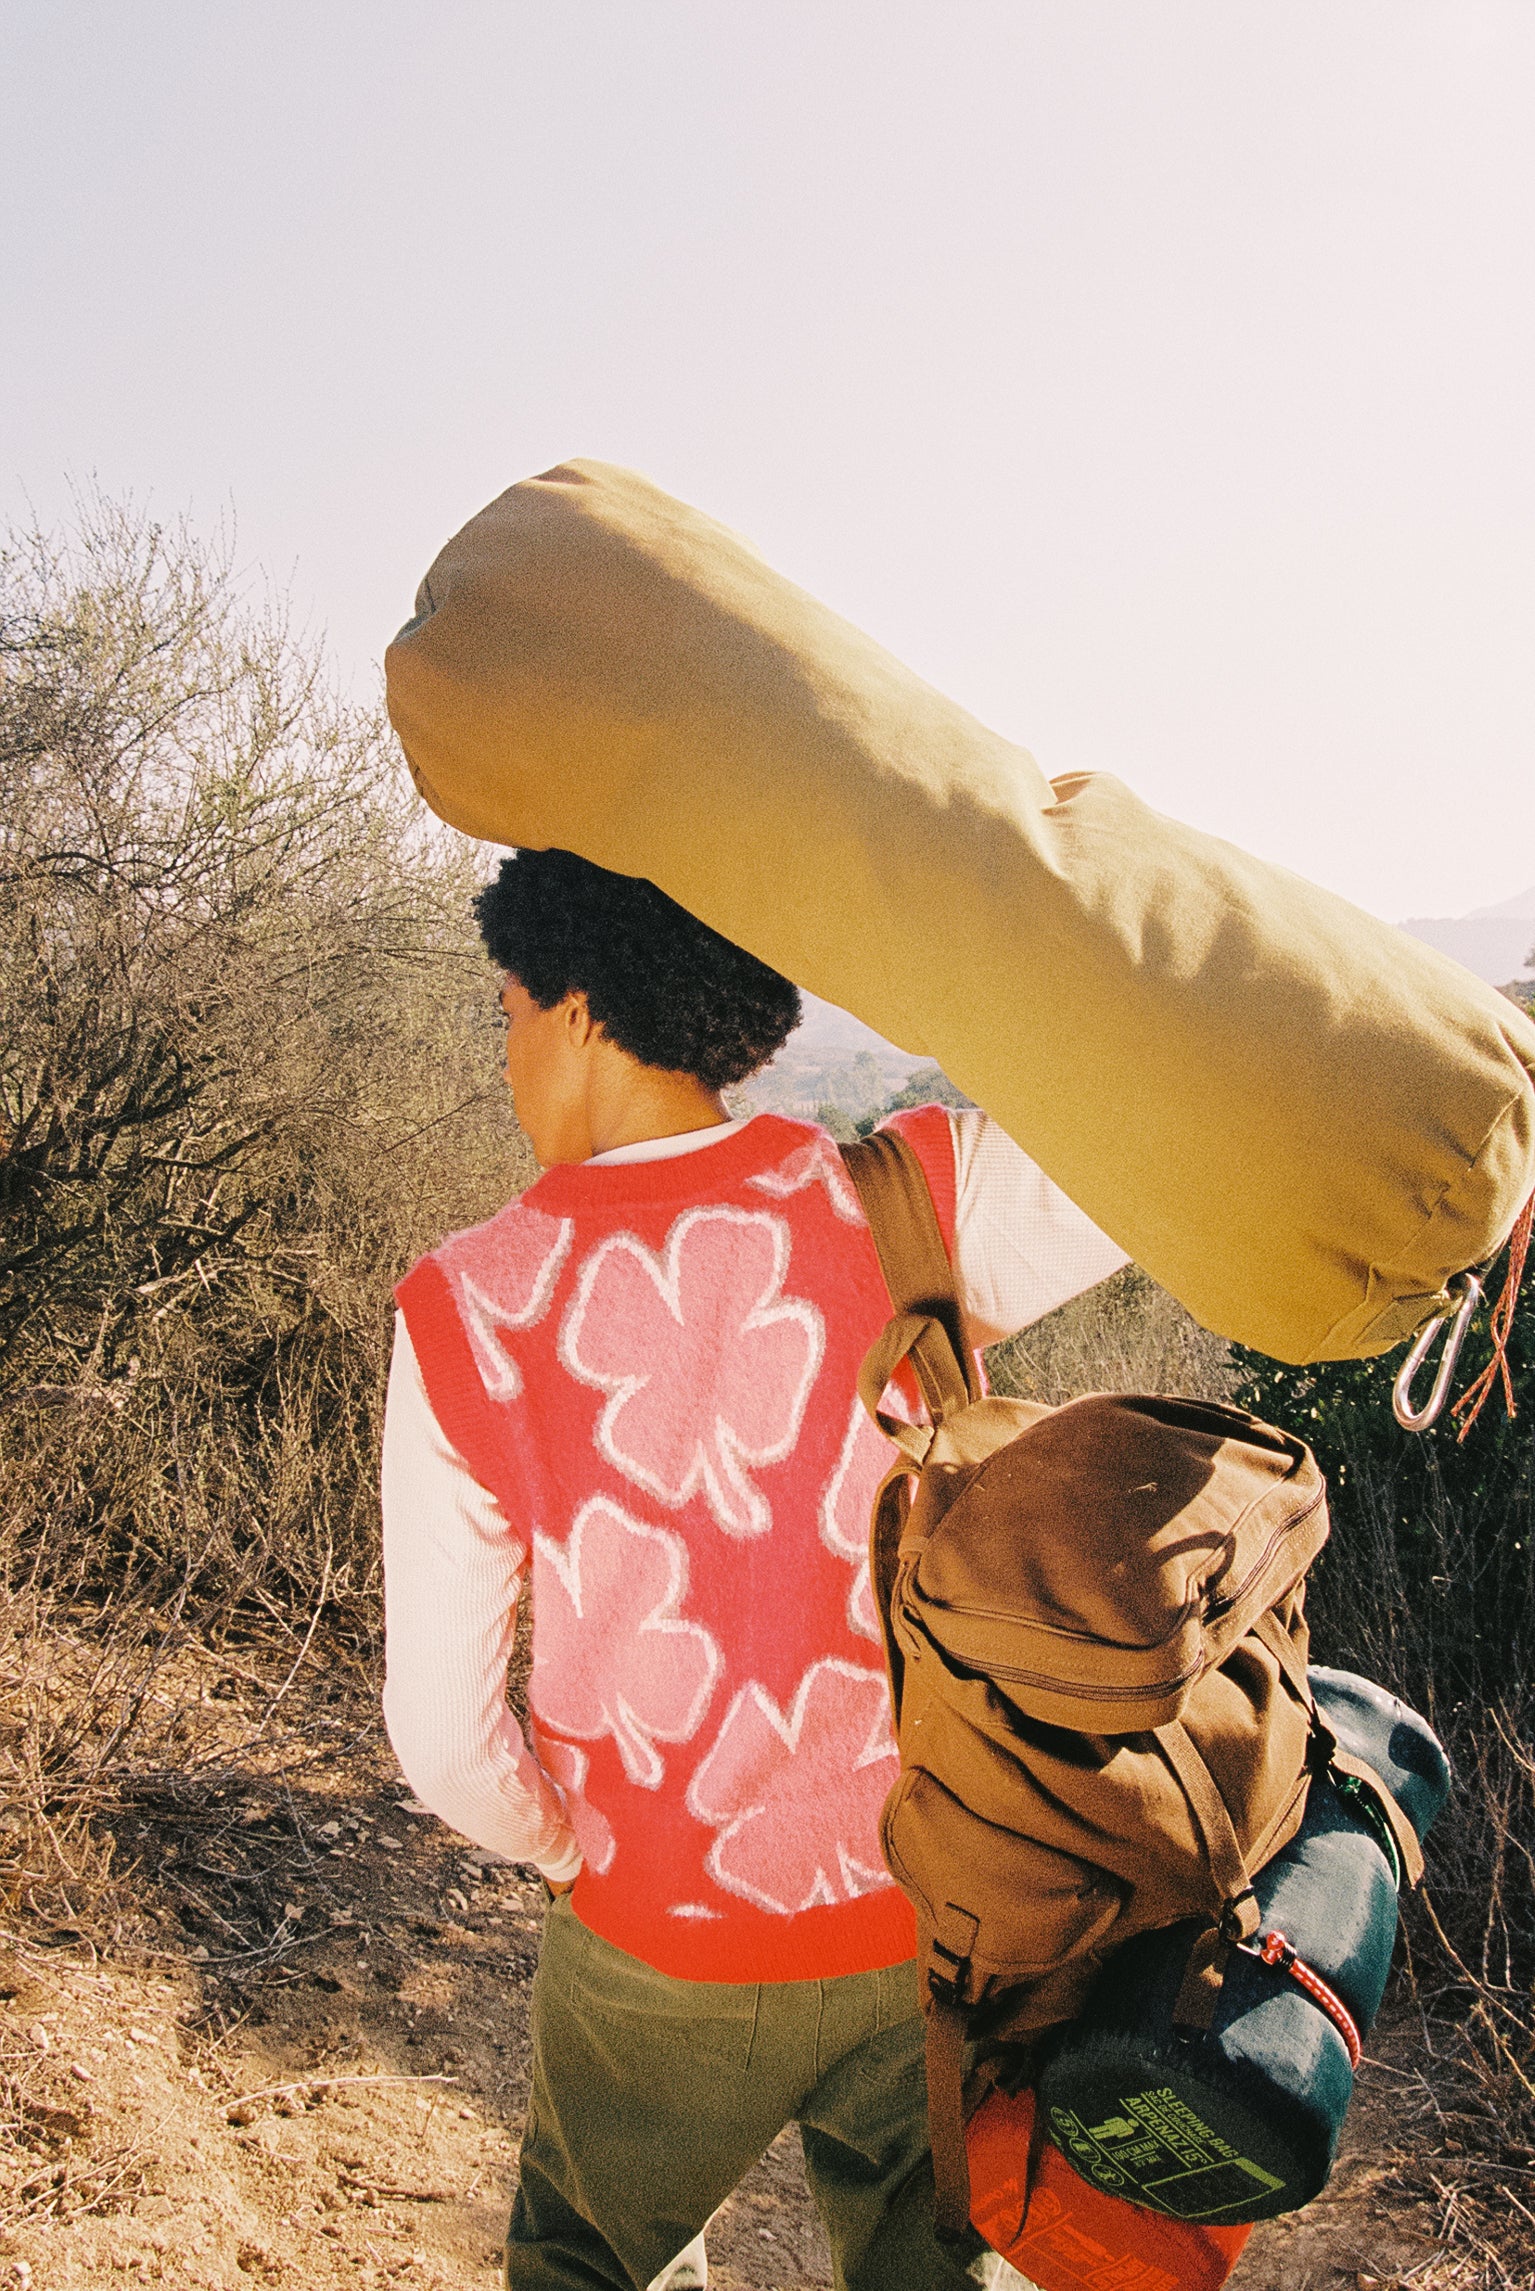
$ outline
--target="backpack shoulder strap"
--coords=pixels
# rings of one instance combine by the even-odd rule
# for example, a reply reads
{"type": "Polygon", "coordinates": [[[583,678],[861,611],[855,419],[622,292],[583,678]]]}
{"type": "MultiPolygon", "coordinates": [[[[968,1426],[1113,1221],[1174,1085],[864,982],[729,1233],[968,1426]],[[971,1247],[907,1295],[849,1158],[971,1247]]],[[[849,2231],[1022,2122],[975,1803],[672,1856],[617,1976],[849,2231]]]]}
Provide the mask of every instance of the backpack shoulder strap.
{"type": "Polygon", "coordinates": [[[1181,1786],[1202,1836],[1218,1905],[1215,1918],[1194,1939],[1174,2008],[1174,2024],[1203,2030],[1210,2027],[1219,1998],[1231,1941],[1248,1941],[1259,1930],[1260,1914],[1242,1847],[1222,1793],[1207,1764],[1182,1722],[1174,1719],[1151,1731],[1181,1786]]]}
{"type": "Polygon", "coordinates": [[[980,1397],[979,1385],[965,1338],[954,1276],[921,1163],[904,1138],[887,1129],[839,1150],[863,1205],[895,1316],[933,1319],[945,1331],[971,1400],[980,1397]]]}
{"type": "MultiPolygon", "coordinates": [[[[899,1422],[881,1411],[880,1398],[899,1364],[908,1358],[934,1423],[980,1396],[980,1383],[964,1337],[953,1273],[921,1163],[900,1134],[885,1130],[839,1150],[865,1210],[891,1304],[893,1316],[871,1345],[859,1372],[858,1393],[873,1422],[905,1453],[906,1465],[888,1471],[875,1497],[870,1540],[871,1578],[882,1628],[894,1709],[898,1727],[905,1668],[891,1620],[899,1547],[908,1501],[906,1471],[921,1467],[933,1430],[899,1422]]],[[[954,2168],[951,2141],[947,2169],[954,2168]]]]}

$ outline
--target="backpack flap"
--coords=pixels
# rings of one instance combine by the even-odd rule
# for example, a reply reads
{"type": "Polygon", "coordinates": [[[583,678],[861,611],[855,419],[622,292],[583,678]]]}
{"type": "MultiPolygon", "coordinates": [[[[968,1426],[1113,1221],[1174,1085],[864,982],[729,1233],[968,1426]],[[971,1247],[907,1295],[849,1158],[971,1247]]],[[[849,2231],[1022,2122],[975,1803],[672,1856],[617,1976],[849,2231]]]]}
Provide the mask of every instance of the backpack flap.
{"type": "Polygon", "coordinates": [[[917,1497],[902,1545],[914,1560],[906,1601],[919,1609],[923,1629],[957,1667],[984,1675],[1029,1718],[1091,1734],[1121,1734],[1157,1727],[1179,1716],[1190,1690],[1302,1576],[1326,1538],[1324,1482],[1305,1444],[1235,1409],[1189,1400],[1094,1394],[1038,1416],[972,1471],[941,1510],[917,1497]]]}
{"type": "MultiPolygon", "coordinates": [[[[904,1666],[903,1636],[925,1637],[919,1617],[920,1600],[907,1596],[922,1550],[937,1525],[985,1459],[1051,1410],[1043,1404],[990,1395],[945,1416],[933,1427],[902,1425],[891,1431],[912,1461],[896,1461],[876,1491],[871,1516],[871,1572],[887,1655],[897,1726],[900,1722],[904,1666]]],[[[881,1413],[874,1420],[887,1429],[887,1418],[881,1413]]]]}

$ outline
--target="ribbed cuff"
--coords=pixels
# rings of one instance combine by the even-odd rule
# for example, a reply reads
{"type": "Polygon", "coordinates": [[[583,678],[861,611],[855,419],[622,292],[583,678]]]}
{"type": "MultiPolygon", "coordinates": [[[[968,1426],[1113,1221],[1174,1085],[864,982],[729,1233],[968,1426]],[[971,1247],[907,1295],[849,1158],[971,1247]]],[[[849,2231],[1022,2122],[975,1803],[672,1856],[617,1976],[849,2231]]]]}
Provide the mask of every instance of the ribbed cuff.
{"type": "Polygon", "coordinates": [[[540,1875],[553,1884],[565,1885],[573,1882],[583,1866],[584,1858],[579,1846],[573,1844],[567,1853],[554,1862],[539,1861],[534,1864],[540,1875]]]}

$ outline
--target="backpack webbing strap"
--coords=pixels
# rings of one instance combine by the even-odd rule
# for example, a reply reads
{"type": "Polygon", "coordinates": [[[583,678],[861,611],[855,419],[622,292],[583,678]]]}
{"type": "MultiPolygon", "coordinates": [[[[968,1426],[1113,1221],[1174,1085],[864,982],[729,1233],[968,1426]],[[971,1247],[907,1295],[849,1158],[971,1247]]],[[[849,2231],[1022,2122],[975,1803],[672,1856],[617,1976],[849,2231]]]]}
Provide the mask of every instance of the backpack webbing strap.
{"type": "Polygon", "coordinates": [[[966,1406],[972,1396],[946,1330],[933,1315],[913,1312],[894,1315],[870,1347],[860,1367],[857,1394],[875,1425],[919,1466],[924,1459],[933,1437],[932,1427],[912,1424],[885,1412],[879,1402],[901,1361],[909,1359],[933,1425],[966,1406]]]}
{"type": "Polygon", "coordinates": [[[926,2067],[929,2131],[933,2165],[935,2226],[939,2238],[946,2241],[961,2237],[969,2221],[971,2193],[964,2124],[963,2091],[965,2016],[959,2007],[931,1994],[926,2023],[926,2067]]]}
{"type": "Polygon", "coordinates": [[[1291,1635],[1280,1622],[1274,1609],[1270,1607],[1252,1624],[1252,1630],[1272,1655],[1303,1705],[1314,1713],[1315,1705],[1307,1670],[1291,1635]]]}
{"type": "MultiPolygon", "coordinates": [[[[858,1396],[878,1429],[901,1449],[911,1465],[921,1466],[932,1440],[932,1428],[903,1422],[879,1406],[887,1385],[901,1362],[909,1359],[933,1426],[980,1395],[979,1380],[965,1342],[952,1270],[920,1160],[898,1132],[884,1131],[839,1150],[865,1211],[894,1314],[866,1353],[858,1378],[858,1396]]],[[[887,1474],[876,1496],[871,1524],[871,1574],[884,1638],[894,1711],[899,1725],[904,1663],[892,1624],[892,1600],[905,1508],[905,1474],[899,1468],[887,1474]]]]}
{"type": "Polygon", "coordinates": [[[1250,1633],[1268,1650],[1307,1716],[1309,1729],[1307,1768],[1312,1775],[1327,1773],[1340,1753],[1336,1738],[1315,1700],[1306,1664],[1290,1631],[1281,1623],[1276,1609],[1271,1607],[1256,1619],[1250,1633]]]}
{"type": "Polygon", "coordinates": [[[1330,1762],[1333,1773],[1358,1781],[1385,1819],[1396,1846],[1401,1871],[1410,1886],[1415,1887],[1422,1881],[1425,1863],[1421,1843],[1413,1826],[1385,1781],[1367,1762],[1335,1745],[1330,1762]]]}
{"type": "Polygon", "coordinates": [[[1224,1799],[1204,1759],[1181,1721],[1173,1720],[1152,1730],[1189,1803],[1204,1842],[1214,1885],[1227,1917],[1240,1926],[1236,1905],[1247,1902],[1252,1917],[1238,1937],[1246,1938],[1257,1929],[1258,1915],[1243,1851],[1224,1799]]]}
{"type": "Polygon", "coordinates": [[[1317,1760],[1318,1769],[1359,1781],[1388,1828],[1395,1845],[1400,1871],[1412,1887],[1420,1883],[1424,1868],[1423,1848],[1415,1830],[1386,1782],[1367,1762],[1342,1748],[1317,1709],[1309,1680],[1292,1639],[1271,1608],[1253,1625],[1254,1633],[1273,1655],[1310,1712],[1314,1729],[1327,1753],[1317,1760]]]}
{"type": "Polygon", "coordinates": [[[1174,2011],[1175,2024],[1208,2029],[1218,2001],[1230,1944],[1250,1940],[1259,1931],[1260,1914],[1241,1844],[1220,1791],[1206,1763],[1181,1721],[1170,1721],[1152,1731],[1183,1790],[1203,1839],[1214,1887],[1222,1902],[1219,1917],[1194,1942],[1174,2011]]]}
{"type": "Polygon", "coordinates": [[[839,1149],[863,1205],[895,1314],[935,1319],[948,1337],[970,1398],[980,1398],[978,1379],[965,1341],[953,1272],[921,1164],[911,1147],[897,1132],[885,1130],[839,1149]]]}

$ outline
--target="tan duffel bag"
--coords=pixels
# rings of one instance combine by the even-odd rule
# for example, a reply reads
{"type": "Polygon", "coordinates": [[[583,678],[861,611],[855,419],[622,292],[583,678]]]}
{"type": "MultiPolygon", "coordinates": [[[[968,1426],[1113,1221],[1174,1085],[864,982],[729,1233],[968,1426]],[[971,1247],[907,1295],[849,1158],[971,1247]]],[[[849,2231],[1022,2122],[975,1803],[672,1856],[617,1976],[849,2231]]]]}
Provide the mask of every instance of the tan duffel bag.
{"type": "Polygon", "coordinates": [[[390,710],[423,796],[453,825],[504,844],[565,847],[616,871],[649,878],[705,922],[911,1051],[933,1055],[1091,1217],[1210,1328],[1291,1361],[1380,1353],[1410,1334],[1442,1300],[1447,1279],[1494,1252],[1535,1182],[1535,1030],[1511,1004],[1443,957],[1304,881],[1147,809],[1115,778],[1088,774],[1057,780],[768,566],[744,540],[627,471],[581,461],[512,487],[444,547],[386,661],[390,710]]]}

